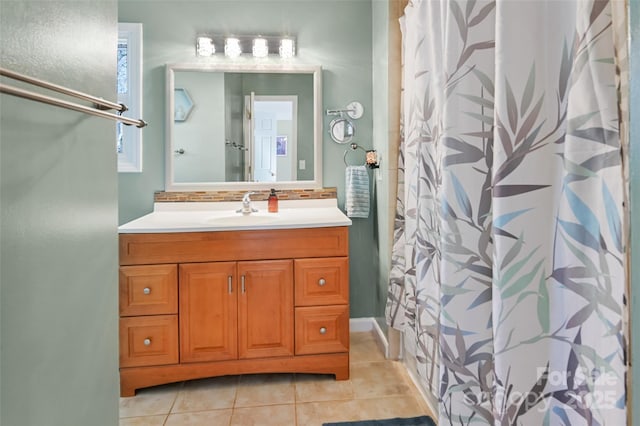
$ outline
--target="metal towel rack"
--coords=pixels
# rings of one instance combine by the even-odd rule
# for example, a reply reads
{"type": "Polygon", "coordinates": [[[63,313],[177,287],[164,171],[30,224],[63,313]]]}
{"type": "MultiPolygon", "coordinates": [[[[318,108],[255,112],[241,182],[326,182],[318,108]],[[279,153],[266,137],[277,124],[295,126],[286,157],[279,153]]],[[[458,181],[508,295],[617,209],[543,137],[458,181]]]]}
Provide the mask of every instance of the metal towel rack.
{"type": "Polygon", "coordinates": [[[93,107],[83,105],[63,100],[0,83],[0,93],[2,93],[72,110],[92,115],[119,121],[126,125],[134,125],[139,128],[145,127],[147,124],[143,119],[134,119],[108,112],[108,110],[115,110],[121,113],[127,111],[128,108],[123,104],[115,103],[71,89],[41,80],[31,77],[0,67],[0,75],[70,96],[76,98],[94,103],[93,107]]]}
{"type": "Polygon", "coordinates": [[[357,144],[355,143],[351,143],[348,149],[345,150],[343,157],[343,159],[345,166],[349,166],[347,160],[347,156],[350,151],[354,151],[359,149],[365,152],[365,161],[364,165],[370,168],[370,169],[374,169],[379,168],[380,165],[378,155],[376,150],[366,150],[357,144]]]}
{"type": "MultiPolygon", "coordinates": [[[[343,156],[343,159],[345,166],[349,166],[348,162],[347,161],[347,156],[351,149],[353,151],[359,149],[365,152],[366,155],[366,150],[355,143],[351,143],[350,146],[350,148],[346,149],[343,156]]],[[[364,166],[365,165],[367,164],[365,160],[364,166]]]]}

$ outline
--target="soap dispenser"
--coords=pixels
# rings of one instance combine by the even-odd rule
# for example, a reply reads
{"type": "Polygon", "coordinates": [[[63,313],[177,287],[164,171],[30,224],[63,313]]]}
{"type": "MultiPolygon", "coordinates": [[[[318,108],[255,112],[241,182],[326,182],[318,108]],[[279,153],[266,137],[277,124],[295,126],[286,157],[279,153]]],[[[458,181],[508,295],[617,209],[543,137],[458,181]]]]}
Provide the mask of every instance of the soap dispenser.
{"type": "Polygon", "coordinates": [[[273,213],[279,212],[278,211],[278,197],[277,197],[275,189],[272,188],[270,194],[268,198],[268,212],[273,213]]]}

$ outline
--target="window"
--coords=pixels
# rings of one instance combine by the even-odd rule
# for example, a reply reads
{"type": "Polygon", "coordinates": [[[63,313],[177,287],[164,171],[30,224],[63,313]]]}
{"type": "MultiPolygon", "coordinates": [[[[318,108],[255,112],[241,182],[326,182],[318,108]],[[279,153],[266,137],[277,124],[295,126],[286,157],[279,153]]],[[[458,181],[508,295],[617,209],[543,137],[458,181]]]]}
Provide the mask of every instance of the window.
{"type": "MultiPolygon", "coordinates": [[[[119,30],[117,53],[117,88],[118,102],[128,106],[127,116],[136,117],[142,117],[142,24],[132,23],[118,23],[118,32],[119,30]]],[[[127,126],[117,122],[117,138],[116,145],[118,160],[118,172],[142,172],[142,130],[134,126],[127,126]]]]}

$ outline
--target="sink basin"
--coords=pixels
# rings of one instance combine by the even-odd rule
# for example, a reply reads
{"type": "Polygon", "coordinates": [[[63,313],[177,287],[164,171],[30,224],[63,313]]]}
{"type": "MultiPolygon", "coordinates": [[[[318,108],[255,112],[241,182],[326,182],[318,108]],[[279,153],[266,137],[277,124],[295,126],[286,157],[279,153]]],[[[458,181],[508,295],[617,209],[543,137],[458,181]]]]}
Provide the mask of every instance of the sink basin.
{"type": "Polygon", "coordinates": [[[222,226],[244,226],[265,224],[277,221],[278,217],[274,215],[269,216],[256,214],[245,215],[237,214],[209,217],[204,221],[210,224],[216,224],[222,226]]]}

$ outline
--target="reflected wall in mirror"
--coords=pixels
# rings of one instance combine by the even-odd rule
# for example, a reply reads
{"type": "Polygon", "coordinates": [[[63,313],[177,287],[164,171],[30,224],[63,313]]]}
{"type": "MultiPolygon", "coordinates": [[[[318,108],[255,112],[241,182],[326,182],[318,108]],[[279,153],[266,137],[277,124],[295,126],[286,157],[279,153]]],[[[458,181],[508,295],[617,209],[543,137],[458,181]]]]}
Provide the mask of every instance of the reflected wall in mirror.
{"type": "Polygon", "coordinates": [[[320,67],[310,66],[199,64],[174,64],[167,66],[167,130],[166,134],[167,168],[166,191],[172,191],[236,189],[240,187],[248,189],[281,188],[318,188],[322,186],[321,171],[321,110],[320,67]],[[186,120],[176,119],[181,100],[175,94],[188,92],[194,105],[186,120]]]}

